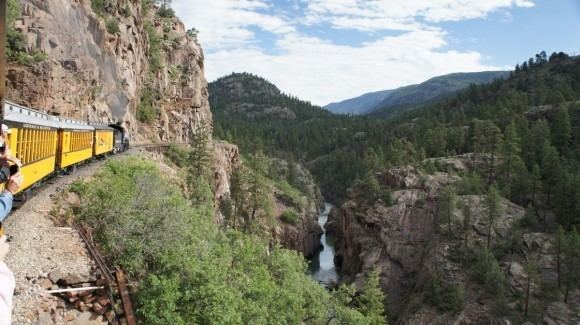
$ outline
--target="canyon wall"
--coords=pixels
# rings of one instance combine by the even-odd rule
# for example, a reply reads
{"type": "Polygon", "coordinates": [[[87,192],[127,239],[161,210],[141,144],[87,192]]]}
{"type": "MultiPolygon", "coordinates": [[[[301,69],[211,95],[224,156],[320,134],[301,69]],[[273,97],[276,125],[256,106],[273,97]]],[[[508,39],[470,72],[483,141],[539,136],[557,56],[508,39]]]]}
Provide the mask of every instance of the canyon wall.
{"type": "Polygon", "coordinates": [[[98,15],[92,10],[90,1],[68,0],[21,0],[22,16],[15,22],[15,27],[23,36],[28,53],[42,53],[46,57],[41,62],[22,64],[16,61],[9,63],[7,97],[11,101],[53,114],[95,122],[114,123],[127,127],[134,141],[187,141],[188,135],[202,124],[211,132],[212,121],[208,100],[207,84],[204,76],[203,51],[192,35],[188,35],[182,22],[175,18],[163,18],[156,14],[157,8],[143,9],[141,0],[117,0],[107,1],[102,13],[98,15]],[[155,118],[146,124],[137,121],[138,109],[145,96],[152,97],[155,118]],[[155,48],[160,50],[158,57],[153,58],[155,48]]]}
{"type": "Polygon", "coordinates": [[[521,318],[528,275],[525,270],[526,261],[534,261],[539,275],[531,290],[531,303],[538,317],[545,324],[571,324],[579,321],[574,312],[580,298],[580,289],[572,292],[567,304],[556,298],[547,296],[539,287],[556,282],[557,268],[553,238],[546,234],[537,233],[520,226],[526,213],[524,208],[502,198],[499,204],[501,213],[490,226],[484,195],[458,193],[450,225],[441,215],[442,201],[440,195],[449,184],[458,184],[465,173],[472,169],[470,156],[458,157],[436,159],[442,170],[429,173],[415,166],[398,167],[376,175],[382,188],[391,190],[392,203],[387,199],[367,200],[368,193],[355,186],[349,192],[349,198],[339,207],[332,210],[325,229],[337,239],[335,263],[342,268],[342,281],[362,286],[367,275],[374,270],[380,273],[381,287],[388,297],[386,305],[393,323],[402,324],[506,324],[521,318]],[[491,229],[492,250],[506,279],[505,300],[501,300],[488,292],[473,274],[478,252],[486,246],[488,229],[491,229]],[[433,307],[433,302],[455,304],[453,311],[433,307]],[[469,207],[470,214],[469,223],[465,222],[465,207],[469,207]],[[438,288],[438,297],[433,297],[434,284],[438,288]],[[440,288],[454,288],[455,291],[446,291],[440,288]],[[456,291],[457,296],[445,295],[456,291]]]}

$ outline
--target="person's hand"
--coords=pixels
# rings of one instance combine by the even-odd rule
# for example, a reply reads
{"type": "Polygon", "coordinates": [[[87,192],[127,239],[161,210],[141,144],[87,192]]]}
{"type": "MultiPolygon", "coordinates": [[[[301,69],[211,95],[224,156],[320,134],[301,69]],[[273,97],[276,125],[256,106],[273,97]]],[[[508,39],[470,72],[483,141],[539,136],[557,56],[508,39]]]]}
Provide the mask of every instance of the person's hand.
{"type": "Polygon", "coordinates": [[[11,159],[19,168],[23,166],[21,162],[18,158],[11,156],[11,159]]]}
{"type": "Polygon", "coordinates": [[[15,164],[19,166],[17,167],[22,167],[22,165],[21,161],[17,158],[9,154],[5,153],[0,155],[0,160],[9,161],[13,162],[15,164]]]}
{"type": "Polygon", "coordinates": [[[3,262],[5,258],[9,251],[9,246],[7,242],[6,241],[6,236],[2,236],[1,238],[0,236],[0,262],[3,262]]]}
{"type": "Polygon", "coordinates": [[[21,173],[19,172],[10,177],[6,186],[6,189],[14,195],[20,188],[22,184],[24,179],[21,173]]]}

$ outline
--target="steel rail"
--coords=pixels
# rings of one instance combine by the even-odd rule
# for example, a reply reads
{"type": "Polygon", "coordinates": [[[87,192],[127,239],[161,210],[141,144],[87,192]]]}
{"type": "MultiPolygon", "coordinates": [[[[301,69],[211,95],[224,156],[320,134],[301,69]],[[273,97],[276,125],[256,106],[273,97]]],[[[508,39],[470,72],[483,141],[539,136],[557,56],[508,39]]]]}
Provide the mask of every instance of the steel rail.
{"type": "Polygon", "coordinates": [[[117,283],[124,311],[124,315],[128,325],[136,325],[136,319],[133,312],[133,308],[129,293],[127,287],[126,279],[124,273],[121,269],[117,268],[115,275],[116,275],[117,283]]]}
{"type": "Polygon", "coordinates": [[[116,283],[115,277],[114,279],[113,274],[106,264],[102,256],[96,248],[93,243],[92,239],[90,235],[83,226],[76,222],[72,224],[85,244],[92,258],[95,262],[105,280],[105,286],[108,290],[107,289],[107,294],[111,304],[111,306],[116,318],[113,324],[117,325],[120,324],[118,317],[119,314],[115,307],[116,306],[115,301],[112,290],[112,288],[116,283]]]}

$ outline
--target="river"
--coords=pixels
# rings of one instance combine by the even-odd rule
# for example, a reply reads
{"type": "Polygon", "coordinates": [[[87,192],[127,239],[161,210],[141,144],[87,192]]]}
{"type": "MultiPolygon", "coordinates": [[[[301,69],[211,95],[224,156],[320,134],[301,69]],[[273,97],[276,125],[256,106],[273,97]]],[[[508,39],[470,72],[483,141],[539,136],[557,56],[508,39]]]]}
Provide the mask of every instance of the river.
{"type": "Polygon", "coordinates": [[[323,248],[312,260],[310,265],[313,279],[326,286],[329,286],[338,282],[339,278],[339,275],[334,263],[334,259],[335,251],[334,247],[326,234],[325,225],[328,219],[329,212],[333,206],[326,202],[324,209],[318,216],[318,224],[322,227],[323,233],[320,240],[323,248]]]}

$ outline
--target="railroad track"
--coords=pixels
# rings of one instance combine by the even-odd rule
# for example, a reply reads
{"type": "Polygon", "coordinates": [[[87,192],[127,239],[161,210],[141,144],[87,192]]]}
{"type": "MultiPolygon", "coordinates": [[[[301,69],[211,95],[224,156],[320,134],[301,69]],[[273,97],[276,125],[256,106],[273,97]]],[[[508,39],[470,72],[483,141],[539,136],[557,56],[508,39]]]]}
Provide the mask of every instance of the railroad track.
{"type": "Polygon", "coordinates": [[[92,258],[95,262],[105,283],[104,284],[107,290],[108,296],[116,316],[116,322],[113,324],[124,324],[120,318],[121,314],[127,325],[136,325],[136,321],[130,296],[127,287],[127,282],[123,271],[118,268],[113,273],[107,265],[102,256],[95,246],[91,235],[83,226],[76,222],[75,221],[74,227],[85,244],[92,258]],[[123,311],[119,311],[116,304],[114,288],[116,288],[121,300],[123,311]]]}
{"type": "MultiPolygon", "coordinates": [[[[113,271],[108,267],[103,257],[94,244],[91,234],[85,227],[75,221],[73,225],[75,229],[84,243],[92,259],[96,265],[101,277],[97,282],[97,286],[105,286],[108,297],[115,315],[115,319],[111,322],[115,325],[137,325],[127,285],[126,276],[122,270],[118,268],[113,271]],[[119,308],[118,300],[123,308],[119,308]]],[[[41,181],[40,181],[14,200],[14,208],[17,209],[26,203],[30,197],[34,197],[38,190],[47,184],[54,184],[55,177],[62,177],[63,175],[59,173],[55,173],[41,181]]],[[[128,150],[137,148],[141,148],[150,151],[168,147],[171,143],[143,143],[132,145],[128,150]]],[[[67,175],[74,174],[74,170],[78,167],[89,165],[96,160],[90,160],[78,165],[67,175]]],[[[127,152],[127,151],[117,153],[121,155],[127,152]]]]}

